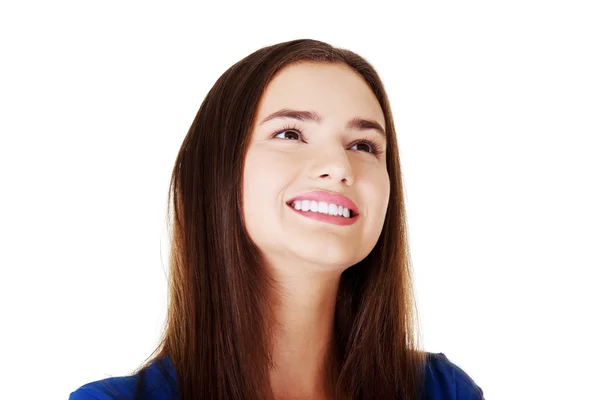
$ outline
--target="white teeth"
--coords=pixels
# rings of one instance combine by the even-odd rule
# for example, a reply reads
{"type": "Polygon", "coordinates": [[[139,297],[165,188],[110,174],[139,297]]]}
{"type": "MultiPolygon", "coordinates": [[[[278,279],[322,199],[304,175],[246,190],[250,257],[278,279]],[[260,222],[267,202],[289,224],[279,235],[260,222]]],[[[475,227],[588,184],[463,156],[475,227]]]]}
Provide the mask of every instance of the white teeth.
{"type": "Polygon", "coordinates": [[[350,211],[348,208],[338,205],[321,201],[318,202],[313,200],[300,200],[294,201],[291,205],[297,210],[316,212],[329,215],[338,216],[342,216],[346,218],[350,218],[350,211]]]}
{"type": "Polygon", "coordinates": [[[310,204],[310,211],[315,212],[320,212],[319,205],[317,201],[311,201],[310,204]]]}
{"type": "Polygon", "coordinates": [[[302,200],[302,211],[308,211],[310,208],[310,201],[308,200],[302,200]]]}
{"type": "Polygon", "coordinates": [[[328,207],[328,214],[333,215],[338,215],[338,206],[334,204],[329,204],[328,207]]]}
{"type": "MultiPolygon", "coordinates": [[[[318,212],[325,214],[328,214],[329,208],[327,203],[325,202],[321,202],[320,200],[318,208],[318,212]]],[[[336,214],[334,215],[337,215],[337,211],[336,214]]]]}

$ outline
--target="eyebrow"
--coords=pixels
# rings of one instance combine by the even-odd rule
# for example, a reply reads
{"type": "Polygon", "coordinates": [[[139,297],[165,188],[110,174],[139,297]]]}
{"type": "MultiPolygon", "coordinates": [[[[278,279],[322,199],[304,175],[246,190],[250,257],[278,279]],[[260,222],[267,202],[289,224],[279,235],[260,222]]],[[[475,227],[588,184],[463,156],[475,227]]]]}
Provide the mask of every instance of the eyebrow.
{"type": "MultiPolygon", "coordinates": [[[[302,121],[314,121],[320,124],[323,118],[316,111],[305,111],[289,109],[284,108],[273,113],[266,117],[259,125],[261,125],[271,120],[279,118],[290,118],[302,121]]],[[[346,125],[346,129],[365,130],[375,130],[378,132],[386,139],[386,134],[384,129],[378,122],[358,117],[353,117],[346,125]]]]}

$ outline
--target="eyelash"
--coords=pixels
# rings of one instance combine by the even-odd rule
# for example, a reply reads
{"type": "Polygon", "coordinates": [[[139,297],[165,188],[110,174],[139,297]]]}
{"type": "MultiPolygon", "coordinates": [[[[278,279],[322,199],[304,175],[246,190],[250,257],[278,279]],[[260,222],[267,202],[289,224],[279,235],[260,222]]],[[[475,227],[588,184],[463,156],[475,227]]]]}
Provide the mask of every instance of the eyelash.
{"type": "MultiPolygon", "coordinates": [[[[379,157],[383,152],[382,147],[378,143],[371,140],[365,137],[365,138],[360,139],[352,144],[352,146],[362,143],[366,143],[370,145],[373,151],[369,153],[379,157]]],[[[303,136],[302,130],[297,127],[297,126],[293,124],[291,125],[287,125],[280,129],[279,129],[271,134],[271,139],[278,135],[284,132],[289,131],[294,131],[301,136],[303,136]]],[[[283,140],[289,140],[288,138],[283,140]]]]}

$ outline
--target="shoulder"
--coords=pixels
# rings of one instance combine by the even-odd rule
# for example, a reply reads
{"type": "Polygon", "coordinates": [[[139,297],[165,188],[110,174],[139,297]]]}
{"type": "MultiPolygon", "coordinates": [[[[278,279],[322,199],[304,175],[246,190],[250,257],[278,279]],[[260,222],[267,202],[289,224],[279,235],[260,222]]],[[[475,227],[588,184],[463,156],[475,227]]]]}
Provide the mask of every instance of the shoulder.
{"type": "Polygon", "coordinates": [[[133,399],[137,374],[136,375],[125,377],[114,377],[87,383],[70,394],[69,400],[104,400],[124,398],[131,398],[133,399]]]}
{"type": "Polygon", "coordinates": [[[427,358],[425,388],[425,395],[424,399],[429,400],[447,399],[460,400],[480,400],[484,399],[482,390],[465,371],[452,362],[442,353],[427,353],[427,358]]]}
{"type": "Polygon", "coordinates": [[[124,376],[112,377],[87,383],[77,389],[70,394],[69,400],[98,400],[131,399],[142,398],[146,400],[164,400],[177,398],[174,394],[175,383],[174,379],[175,375],[173,365],[168,358],[155,361],[148,366],[137,373],[129,376],[124,376]]]}

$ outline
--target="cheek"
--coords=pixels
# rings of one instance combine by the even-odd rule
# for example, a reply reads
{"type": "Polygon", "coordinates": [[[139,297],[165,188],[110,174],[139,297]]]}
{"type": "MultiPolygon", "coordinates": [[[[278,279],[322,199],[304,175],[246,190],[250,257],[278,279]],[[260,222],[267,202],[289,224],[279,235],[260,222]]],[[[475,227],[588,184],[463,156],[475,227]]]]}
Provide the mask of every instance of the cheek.
{"type": "Polygon", "coordinates": [[[384,171],[377,174],[372,175],[374,179],[367,181],[369,184],[365,191],[369,196],[368,200],[371,208],[371,214],[378,216],[379,218],[383,220],[388,206],[390,194],[390,183],[388,174],[384,171]]]}
{"type": "Polygon", "coordinates": [[[262,218],[266,216],[265,213],[274,214],[276,207],[281,206],[278,202],[283,203],[286,188],[291,184],[294,171],[294,165],[290,162],[290,158],[282,154],[263,151],[256,150],[249,151],[246,157],[243,176],[243,202],[245,215],[250,218],[262,218]]]}
{"type": "Polygon", "coordinates": [[[281,157],[277,157],[267,152],[254,151],[248,154],[245,164],[244,171],[244,183],[249,193],[256,192],[264,192],[267,188],[275,186],[282,178],[290,168],[281,157]]]}

